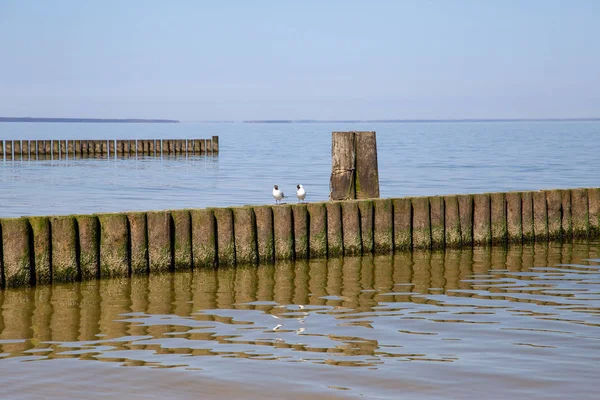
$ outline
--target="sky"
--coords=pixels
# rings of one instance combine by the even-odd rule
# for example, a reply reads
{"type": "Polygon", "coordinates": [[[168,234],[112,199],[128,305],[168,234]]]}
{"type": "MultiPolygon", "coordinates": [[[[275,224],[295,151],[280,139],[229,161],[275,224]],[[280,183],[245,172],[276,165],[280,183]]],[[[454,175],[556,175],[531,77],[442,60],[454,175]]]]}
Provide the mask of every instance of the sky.
{"type": "Polygon", "coordinates": [[[405,0],[305,0],[301,1],[103,0],[0,0],[0,116],[123,118],[170,118],[184,121],[274,119],[450,119],[473,118],[563,118],[600,117],[600,0],[405,0]]]}

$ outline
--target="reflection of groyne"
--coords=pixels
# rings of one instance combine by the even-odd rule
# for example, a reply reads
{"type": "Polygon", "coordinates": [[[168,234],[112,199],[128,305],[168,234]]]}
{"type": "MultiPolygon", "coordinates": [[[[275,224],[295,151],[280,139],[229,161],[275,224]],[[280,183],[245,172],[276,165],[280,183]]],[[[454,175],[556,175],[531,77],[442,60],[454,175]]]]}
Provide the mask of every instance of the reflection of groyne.
{"type": "MultiPolygon", "coordinates": [[[[258,310],[275,315],[289,311],[276,306],[288,304],[341,307],[367,312],[375,310],[382,302],[413,303],[435,302],[428,297],[435,287],[435,294],[448,293],[460,297],[480,297],[482,281],[473,280],[473,275],[486,275],[491,270],[506,270],[510,273],[534,271],[534,267],[584,263],[586,259],[600,257],[600,247],[585,244],[554,246],[547,243],[538,243],[534,245],[456,250],[441,252],[419,251],[372,257],[354,257],[286,262],[254,268],[234,268],[204,269],[188,273],[168,274],[101,281],[89,281],[74,285],[59,285],[0,291],[0,353],[19,355],[26,350],[62,345],[47,342],[99,341],[130,336],[134,342],[140,336],[151,335],[156,338],[168,332],[178,332],[193,340],[220,340],[220,336],[198,330],[192,322],[200,320],[218,320],[228,322],[225,317],[195,314],[200,310],[225,309],[258,310]],[[145,315],[175,315],[185,317],[193,315],[188,325],[179,325],[166,317],[156,326],[140,324],[140,319],[124,315],[136,312],[145,315]]],[[[555,305],[558,297],[568,299],[569,294],[553,292],[551,296],[525,296],[515,286],[496,284],[494,299],[543,305],[545,300],[555,305]]],[[[116,349],[141,348],[129,346],[129,342],[110,342],[116,349]]],[[[70,356],[92,359],[93,355],[83,351],[70,356]]],[[[187,350],[195,355],[203,355],[203,349],[187,350]]],[[[298,346],[278,342],[278,346],[298,346]]],[[[55,357],[67,357],[65,353],[55,357]]]]}
{"type": "Polygon", "coordinates": [[[544,242],[556,239],[598,237],[600,230],[600,188],[588,189],[557,190],[406,198],[338,201],[304,204],[102,214],[1,219],[2,239],[1,279],[3,285],[14,286],[106,277],[135,275],[222,265],[253,264],[284,260],[335,257],[343,255],[380,254],[417,249],[455,248],[516,242],[544,242]]]}
{"type": "Polygon", "coordinates": [[[86,157],[112,157],[119,156],[123,157],[138,156],[186,155],[214,154],[219,152],[219,143],[218,136],[214,136],[210,139],[152,139],[110,140],[0,140],[0,158],[19,160],[53,159],[86,157]]]}

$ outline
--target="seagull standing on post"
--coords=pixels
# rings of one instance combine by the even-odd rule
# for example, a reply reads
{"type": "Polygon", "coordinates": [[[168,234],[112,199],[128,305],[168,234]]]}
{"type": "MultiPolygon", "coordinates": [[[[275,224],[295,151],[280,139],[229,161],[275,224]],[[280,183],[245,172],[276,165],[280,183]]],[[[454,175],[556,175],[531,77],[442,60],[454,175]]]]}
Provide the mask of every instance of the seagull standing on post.
{"type": "Polygon", "coordinates": [[[306,192],[302,185],[298,183],[297,188],[297,196],[300,201],[303,202],[306,196],[306,192]]]}
{"type": "Polygon", "coordinates": [[[275,199],[277,205],[283,198],[285,198],[284,194],[280,189],[279,191],[278,185],[274,185],[272,194],[275,199]]]}

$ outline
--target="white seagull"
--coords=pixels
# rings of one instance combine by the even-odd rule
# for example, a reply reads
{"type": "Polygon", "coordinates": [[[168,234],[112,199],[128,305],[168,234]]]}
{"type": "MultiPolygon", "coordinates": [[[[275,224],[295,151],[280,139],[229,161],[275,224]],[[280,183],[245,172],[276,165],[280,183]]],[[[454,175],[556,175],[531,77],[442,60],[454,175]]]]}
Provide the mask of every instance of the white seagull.
{"type": "Polygon", "coordinates": [[[272,194],[275,199],[277,205],[283,198],[285,198],[284,194],[280,189],[279,191],[278,185],[274,185],[272,194]]]}
{"type": "Polygon", "coordinates": [[[297,188],[297,196],[300,201],[303,202],[306,196],[306,192],[302,185],[298,183],[297,188]]]}

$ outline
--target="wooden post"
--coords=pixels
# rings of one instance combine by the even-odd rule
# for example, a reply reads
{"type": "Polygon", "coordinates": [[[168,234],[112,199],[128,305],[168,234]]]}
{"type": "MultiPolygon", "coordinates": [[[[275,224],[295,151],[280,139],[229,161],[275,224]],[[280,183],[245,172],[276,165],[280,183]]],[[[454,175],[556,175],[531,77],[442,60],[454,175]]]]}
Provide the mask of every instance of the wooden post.
{"type": "Polygon", "coordinates": [[[217,136],[212,136],[212,149],[213,153],[218,153],[219,151],[219,137],[217,136]]]}
{"type": "Polygon", "coordinates": [[[356,178],[355,186],[357,199],[376,198],[380,198],[379,185],[377,153],[376,138],[376,132],[372,131],[356,132],[355,138],[356,178]]]}
{"type": "Polygon", "coordinates": [[[330,181],[330,200],[347,200],[356,198],[355,177],[355,168],[356,164],[355,155],[355,132],[332,132],[332,171],[330,181]]]}

